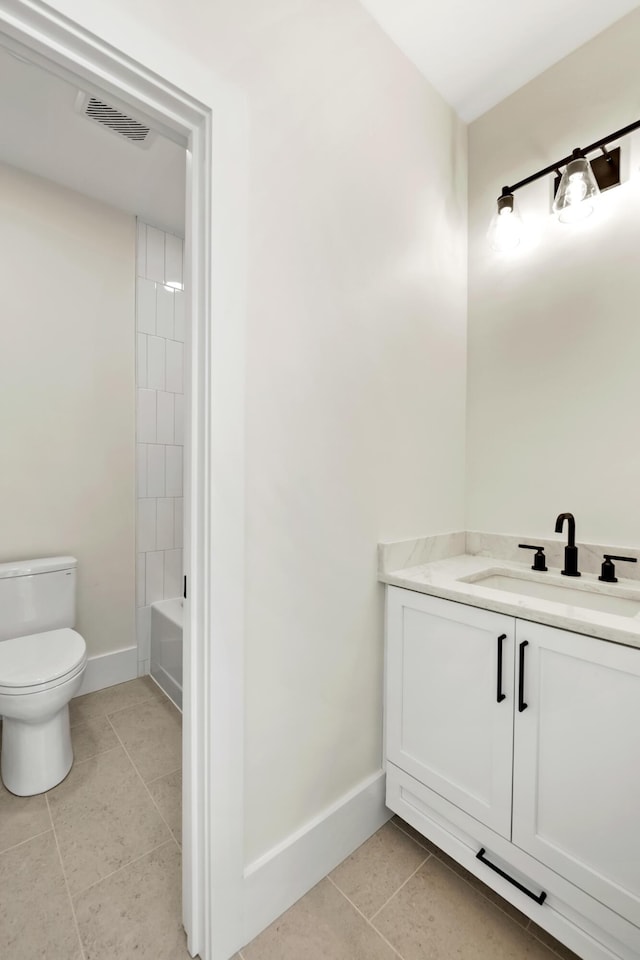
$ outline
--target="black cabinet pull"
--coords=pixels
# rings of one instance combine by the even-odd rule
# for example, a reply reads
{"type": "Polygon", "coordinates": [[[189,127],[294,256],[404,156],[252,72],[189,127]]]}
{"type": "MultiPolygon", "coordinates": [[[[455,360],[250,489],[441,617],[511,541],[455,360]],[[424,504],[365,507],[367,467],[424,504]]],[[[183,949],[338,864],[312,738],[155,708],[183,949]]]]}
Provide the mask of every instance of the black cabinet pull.
{"type": "Polygon", "coordinates": [[[548,895],[544,891],[537,895],[528,889],[501,869],[489,861],[485,856],[485,848],[481,848],[475,857],[488,867],[517,888],[523,893],[536,902],[541,906],[545,901],[548,895]]]}
{"type": "Polygon", "coordinates": [[[506,695],[502,691],[503,652],[503,641],[508,638],[506,634],[502,634],[497,639],[497,702],[500,703],[506,699],[506,695]]]}
{"type": "Polygon", "coordinates": [[[518,708],[519,712],[523,712],[529,706],[524,700],[525,659],[525,649],[528,645],[528,641],[524,640],[519,647],[519,681],[518,704],[518,708]]]}

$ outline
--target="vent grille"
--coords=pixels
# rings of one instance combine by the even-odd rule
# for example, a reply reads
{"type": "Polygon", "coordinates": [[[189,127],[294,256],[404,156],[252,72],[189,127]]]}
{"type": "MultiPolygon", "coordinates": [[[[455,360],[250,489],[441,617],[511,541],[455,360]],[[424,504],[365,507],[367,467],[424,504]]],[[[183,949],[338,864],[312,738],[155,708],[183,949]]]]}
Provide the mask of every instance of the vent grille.
{"type": "Polygon", "coordinates": [[[108,104],[91,96],[87,101],[84,112],[86,116],[116,132],[133,142],[139,144],[144,144],[150,133],[150,127],[121,112],[108,104]]]}

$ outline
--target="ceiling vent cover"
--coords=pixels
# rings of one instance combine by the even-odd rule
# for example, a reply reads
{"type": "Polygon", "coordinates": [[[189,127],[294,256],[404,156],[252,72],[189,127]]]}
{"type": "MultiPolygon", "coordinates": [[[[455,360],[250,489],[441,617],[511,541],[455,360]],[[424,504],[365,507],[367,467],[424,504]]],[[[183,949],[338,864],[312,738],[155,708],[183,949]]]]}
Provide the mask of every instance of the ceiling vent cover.
{"type": "Polygon", "coordinates": [[[125,138],[137,146],[144,147],[148,146],[153,138],[153,133],[149,126],[121,111],[102,100],[96,97],[81,92],[76,103],[76,109],[90,119],[94,121],[125,138]]]}

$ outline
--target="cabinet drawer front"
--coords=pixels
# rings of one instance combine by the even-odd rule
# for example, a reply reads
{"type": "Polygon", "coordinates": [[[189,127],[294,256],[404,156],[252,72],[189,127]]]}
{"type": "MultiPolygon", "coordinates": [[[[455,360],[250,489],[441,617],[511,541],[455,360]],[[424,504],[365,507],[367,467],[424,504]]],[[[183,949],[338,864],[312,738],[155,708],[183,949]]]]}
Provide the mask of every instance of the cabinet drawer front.
{"type": "Polygon", "coordinates": [[[387,612],[387,758],[446,799],[509,839],[510,835],[513,726],[514,621],[508,617],[399,589],[388,590],[387,612]],[[498,668],[501,659],[500,696],[498,700],[498,668]]]}
{"type": "Polygon", "coordinates": [[[590,896],[512,844],[464,813],[393,765],[387,764],[387,806],[483,882],[586,960],[637,960],[640,955],[640,930],[590,896]],[[535,893],[546,892],[547,896],[542,906],[524,894],[512,884],[484,866],[476,856],[481,847],[486,848],[492,860],[501,865],[507,874],[535,893]]]}
{"type": "Polygon", "coordinates": [[[549,627],[517,621],[517,644],[527,641],[524,691],[527,709],[516,713],[515,737],[513,842],[603,903],[640,926],[640,651],[549,627]]]}

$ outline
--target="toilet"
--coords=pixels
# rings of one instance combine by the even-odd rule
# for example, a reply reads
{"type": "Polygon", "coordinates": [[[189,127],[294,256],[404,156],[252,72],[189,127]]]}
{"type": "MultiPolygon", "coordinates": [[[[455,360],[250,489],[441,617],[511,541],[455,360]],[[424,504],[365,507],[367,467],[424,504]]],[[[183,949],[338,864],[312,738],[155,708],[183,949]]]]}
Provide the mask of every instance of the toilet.
{"type": "Polygon", "coordinates": [[[83,637],[72,628],[75,622],[77,560],[72,557],[55,557],[0,564],[0,715],[2,719],[2,747],[0,757],[0,775],[6,789],[19,796],[30,796],[48,791],[66,777],[73,763],[68,707],[68,703],[80,688],[87,662],[86,646],[83,637]]]}

